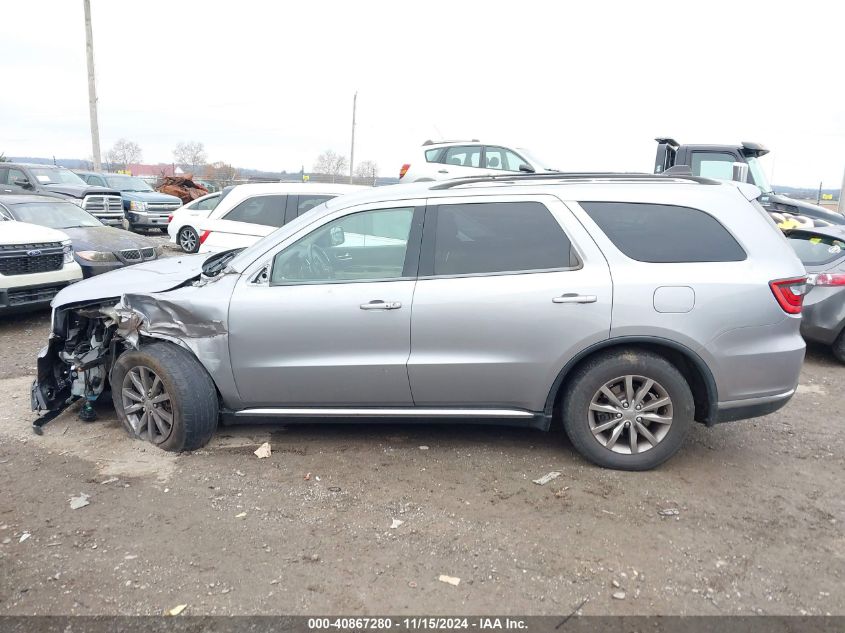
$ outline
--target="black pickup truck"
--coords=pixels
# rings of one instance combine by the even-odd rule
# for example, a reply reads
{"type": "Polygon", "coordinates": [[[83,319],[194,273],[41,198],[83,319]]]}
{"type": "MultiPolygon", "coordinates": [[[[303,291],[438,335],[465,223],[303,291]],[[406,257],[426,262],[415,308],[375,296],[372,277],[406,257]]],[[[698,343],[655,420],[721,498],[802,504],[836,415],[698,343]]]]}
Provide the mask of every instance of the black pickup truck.
{"type": "Polygon", "coordinates": [[[738,145],[690,144],[681,144],[671,138],[657,138],[658,145],[654,168],[654,173],[663,173],[669,170],[677,171],[685,166],[693,176],[733,180],[733,164],[746,165],[744,180],[757,186],[763,193],[759,200],[762,205],[783,229],[818,226],[845,225],[845,216],[833,210],[775,193],[768,182],[758,159],[769,152],[762,144],[750,142],[744,142],[738,145]]]}
{"type": "Polygon", "coordinates": [[[2,162],[0,166],[0,194],[41,194],[70,200],[99,219],[105,224],[122,227],[124,223],[124,214],[122,198],[120,192],[110,188],[89,185],[67,168],[51,165],[2,162]]]}

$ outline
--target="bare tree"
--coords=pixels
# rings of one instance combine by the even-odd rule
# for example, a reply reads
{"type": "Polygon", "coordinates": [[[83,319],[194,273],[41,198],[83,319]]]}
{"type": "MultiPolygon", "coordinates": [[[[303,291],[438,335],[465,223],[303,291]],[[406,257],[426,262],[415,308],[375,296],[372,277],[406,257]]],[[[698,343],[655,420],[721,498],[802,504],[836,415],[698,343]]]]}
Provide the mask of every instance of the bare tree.
{"type": "Polygon", "coordinates": [[[346,157],[336,153],[332,150],[327,150],[318,156],[313,167],[315,173],[328,175],[332,176],[332,182],[347,171],[348,167],[348,162],[346,157]]]}
{"type": "Polygon", "coordinates": [[[359,163],[355,168],[355,177],[362,178],[371,179],[374,185],[378,174],[379,168],[376,162],[371,160],[367,160],[359,163]]]}
{"type": "Polygon", "coordinates": [[[222,161],[218,161],[214,163],[206,165],[204,171],[204,178],[213,181],[224,184],[231,184],[238,176],[238,169],[222,161]]]}
{"type": "Polygon", "coordinates": [[[179,142],[173,151],[173,155],[176,163],[185,168],[195,169],[206,164],[207,156],[203,142],[190,141],[188,142],[179,142]]]}
{"type": "Polygon", "coordinates": [[[141,162],[142,158],[142,151],[139,144],[121,137],[106,154],[106,161],[110,164],[110,168],[115,168],[126,169],[128,165],[141,162]]]}

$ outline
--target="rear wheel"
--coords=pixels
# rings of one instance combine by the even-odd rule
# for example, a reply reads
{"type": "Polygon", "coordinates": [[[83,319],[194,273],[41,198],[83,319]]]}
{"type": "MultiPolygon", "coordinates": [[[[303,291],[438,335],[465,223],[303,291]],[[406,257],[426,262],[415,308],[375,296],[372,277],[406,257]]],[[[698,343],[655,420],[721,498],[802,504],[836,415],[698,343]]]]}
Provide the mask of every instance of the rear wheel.
{"type": "Polygon", "coordinates": [[[200,244],[199,241],[199,237],[195,229],[190,226],[185,226],[180,229],[177,235],[177,243],[184,252],[191,253],[197,252],[200,244]]]}
{"type": "Polygon", "coordinates": [[[112,399],[119,418],[126,428],[134,437],[145,440],[165,450],[172,451],[194,450],[208,442],[217,426],[219,411],[216,388],[208,373],[195,357],[185,350],[167,342],[157,342],[124,353],[117,359],[111,373],[112,399]]]}
{"type": "Polygon", "coordinates": [[[694,417],[694,402],[689,385],[677,369],[663,357],[649,352],[632,349],[605,353],[588,360],[574,372],[563,401],[563,422],[565,431],[576,449],[590,461],[604,467],[625,470],[645,470],[653,468],[671,457],[680,447],[694,417]]]}

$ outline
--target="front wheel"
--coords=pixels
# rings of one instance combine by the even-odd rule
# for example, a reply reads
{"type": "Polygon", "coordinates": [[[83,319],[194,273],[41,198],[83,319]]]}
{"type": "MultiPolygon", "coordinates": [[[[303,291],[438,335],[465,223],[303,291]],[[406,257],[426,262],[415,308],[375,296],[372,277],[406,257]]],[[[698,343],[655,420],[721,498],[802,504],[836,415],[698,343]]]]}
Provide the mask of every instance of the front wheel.
{"type": "Polygon", "coordinates": [[[578,452],[597,465],[622,470],[648,470],[666,461],[679,449],[694,417],[694,400],[688,384],[676,367],[659,355],[635,349],[608,352],[590,359],[577,369],[569,383],[562,410],[565,432],[578,452]]]}
{"type": "Polygon", "coordinates": [[[218,399],[215,386],[205,369],[193,355],[181,348],[166,342],[157,342],[123,353],[116,361],[110,375],[113,402],[118,416],[128,432],[137,438],[145,440],[165,450],[177,452],[199,448],[207,443],[216,429],[219,413],[218,399]]]}
{"type": "Polygon", "coordinates": [[[200,247],[199,237],[195,229],[190,226],[185,226],[180,229],[177,235],[177,243],[184,252],[189,253],[196,253],[200,247]]]}

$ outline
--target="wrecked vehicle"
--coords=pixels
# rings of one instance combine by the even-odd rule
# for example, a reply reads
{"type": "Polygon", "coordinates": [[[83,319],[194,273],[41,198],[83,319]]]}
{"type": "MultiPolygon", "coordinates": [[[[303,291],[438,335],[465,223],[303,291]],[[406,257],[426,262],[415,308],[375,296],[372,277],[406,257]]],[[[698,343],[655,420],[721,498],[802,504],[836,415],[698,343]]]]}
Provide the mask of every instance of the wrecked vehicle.
{"type": "Polygon", "coordinates": [[[751,203],[761,190],[699,178],[636,174],[525,174],[412,184],[364,190],[328,200],[245,249],[147,262],[77,283],[61,292],[53,302],[52,335],[39,355],[32,407],[55,413],[75,399],[84,399],[83,417],[93,416],[91,404],[109,390],[119,418],[132,435],[172,451],[195,449],[207,442],[219,422],[405,420],[496,423],[548,430],[556,419],[582,455],[601,466],[631,470],[651,469],[676,453],[694,420],[709,425],[768,414],[787,404],[795,390],[806,347],[798,331],[806,278],[803,266],[769,217],[751,203]]]}

